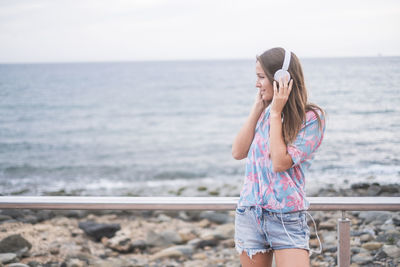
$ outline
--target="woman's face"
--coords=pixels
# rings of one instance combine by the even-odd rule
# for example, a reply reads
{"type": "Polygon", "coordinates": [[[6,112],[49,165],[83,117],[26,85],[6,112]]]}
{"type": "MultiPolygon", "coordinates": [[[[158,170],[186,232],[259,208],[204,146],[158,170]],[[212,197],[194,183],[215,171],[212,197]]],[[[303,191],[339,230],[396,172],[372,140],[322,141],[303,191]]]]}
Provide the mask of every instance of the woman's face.
{"type": "Polygon", "coordinates": [[[273,91],[273,87],[268,78],[265,74],[261,65],[259,61],[257,59],[256,64],[256,73],[257,77],[256,86],[259,90],[261,94],[261,98],[265,101],[272,101],[273,96],[274,92],[273,91]]]}

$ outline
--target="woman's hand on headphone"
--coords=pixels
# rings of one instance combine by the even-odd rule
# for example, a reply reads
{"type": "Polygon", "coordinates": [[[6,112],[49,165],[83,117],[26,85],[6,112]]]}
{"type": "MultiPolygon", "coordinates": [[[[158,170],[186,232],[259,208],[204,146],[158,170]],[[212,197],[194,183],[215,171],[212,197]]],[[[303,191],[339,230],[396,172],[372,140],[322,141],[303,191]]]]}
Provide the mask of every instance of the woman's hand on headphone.
{"type": "Polygon", "coordinates": [[[288,84],[287,76],[283,79],[284,78],[280,78],[279,83],[279,88],[277,87],[277,83],[275,80],[273,83],[274,95],[272,100],[271,109],[271,115],[274,114],[278,114],[280,115],[289,97],[290,93],[292,89],[293,82],[292,78],[288,84]]]}
{"type": "Polygon", "coordinates": [[[262,99],[262,97],[260,89],[258,89],[258,91],[256,95],[255,100],[254,107],[258,110],[256,111],[261,112],[271,103],[268,101],[266,101],[262,99]]]}

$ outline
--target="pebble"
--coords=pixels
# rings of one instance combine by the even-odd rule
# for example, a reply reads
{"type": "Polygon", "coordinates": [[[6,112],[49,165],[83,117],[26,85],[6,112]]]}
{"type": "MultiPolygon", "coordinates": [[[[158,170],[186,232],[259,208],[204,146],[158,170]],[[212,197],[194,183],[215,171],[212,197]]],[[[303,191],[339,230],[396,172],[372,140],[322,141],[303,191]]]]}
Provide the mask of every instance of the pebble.
{"type": "Polygon", "coordinates": [[[32,246],[30,242],[29,242],[19,234],[14,234],[8,236],[0,241],[0,253],[2,253],[13,252],[17,254],[17,256],[26,255],[26,253],[32,246]]]}
{"type": "Polygon", "coordinates": [[[382,243],[376,242],[369,242],[362,244],[362,248],[372,251],[372,250],[376,250],[380,249],[383,245],[382,243]]]}
{"type": "Polygon", "coordinates": [[[327,231],[335,230],[336,228],[336,222],[331,220],[327,221],[324,221],[320,223],[318,228],[321,230],[329,230],[327,231]]]}
{"type": "Polygon", "coordinates": [[[148,229],[146,241],[148,245],[155,247],[164,247],[168,246],[172,244],[179,244],[183,243],[183,241],[180,235],[175,231],[164,231],[160,233],[156,233],[156,232],[150,229],[149,231],[148,229]]]}
{"type": "Polygon", "coordinates": [[[364,253],[360,253],[355,255],[351,257],[352,262],[359,264],[364,264],[372,262],[373,258],[373,257],[368,254],[364,253]]]}
{"type": "Polygon", "coordinates": [[[87,235],[93,237],[96,241],[100,241],[103,236],[110,238],[114,236],[117,231],[121,229],[119,224],[107,224],[97,223],[93,221],[85,221],[79,223],[79,228],[81,228],[87,235]]]}
{"type": "Polygon", "coordinates": [[[82,261],[81,260],[76,258],[71,258],[73,259],[69,259],[66,264],[67,267],[83,267],[87,265],[86,262],[82,261]]]}
{"type": "Polygon", "coordinates": [[[193,229],[189,228],[185,228],[178,230],[178,233],[183,243],[185,243],[197,237],[193,229]]]}
{"type": "Polygon", "coordinates": [[[16,260],[17,259],[17,255],[14,253],[0,253],[0,263],[4,263],[4,264],[12,262],[16,260]]]}
{"type": "Polygon", "coordinates": [[[391,213],[386,211],[361,211],[358,217],[364,220],[365,224],[368,224],[372,222],[380,224],[382,224],[388,219],[391,217],[391,213]]]}
{"type": "Polygon", "coordinates": [[[14,263],[7,265],[7,267],[29,267],[31,266],[21,263],[14,263]]]}
{"type": "Polygon", "coordinates": [[[400,248],[394,245],[384,245],[383,247],[383,251],[390,257],[395,259],[399,259],[400,257],[400,248]]]}
{"type": "Polygon", "coordinates": [[[219,224],[224,224],[229,222],[233,222],[233,218],[232,218],[227,214],[222,212],[208,211],[204,211],[199,214],[201,219],[206,219],[212,222],[219,224]]]}
{"type": "Polygon", "coordinates": [[[366,242],[370,241],[374,239],[372,235],[368,234],[362,234],[360,237],[360,241],[362,242],[366,242]]]}
{"type": "Polygon", "coordinates": [[[326,232],[322,232],[322,242],[326,244],[336,244],[337,242],[337,236],[336,232],[328,232],[324,231],[326,232]]]}
{"type": "Polygon", "coordinates": [[[166,257],[171,258],[179,258],[185,255],[181,252],[181,251],[173,249],[165,249],[155,254],[150,257],[153,261],[158,259],[166,257]]]}

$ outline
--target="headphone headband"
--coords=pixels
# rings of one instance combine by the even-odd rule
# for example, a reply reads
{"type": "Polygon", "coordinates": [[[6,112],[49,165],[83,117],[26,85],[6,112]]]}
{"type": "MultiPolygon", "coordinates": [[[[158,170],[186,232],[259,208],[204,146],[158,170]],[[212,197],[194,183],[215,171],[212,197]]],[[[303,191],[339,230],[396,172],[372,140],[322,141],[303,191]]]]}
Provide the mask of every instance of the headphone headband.
{"type": "Polygon", "coordinates": [[[274,75],[274,80],[278,81],[278,83],[280,79],[285,77],[286,75],[288,78],[288,82],[290,79],[290,74],[288,71],[290,63],[291,57],[291,52],[288,50],[284,48],[285,52],[285,55],[283,64],[282,68],[276,71],[274,75]]]}
{"type": "Polygon", "coordinates": [[[285,55],[283,64],[282,69],[286,71],[288,70],[291,58],[291,52],[289,50],[285,49],[285,55]]]}

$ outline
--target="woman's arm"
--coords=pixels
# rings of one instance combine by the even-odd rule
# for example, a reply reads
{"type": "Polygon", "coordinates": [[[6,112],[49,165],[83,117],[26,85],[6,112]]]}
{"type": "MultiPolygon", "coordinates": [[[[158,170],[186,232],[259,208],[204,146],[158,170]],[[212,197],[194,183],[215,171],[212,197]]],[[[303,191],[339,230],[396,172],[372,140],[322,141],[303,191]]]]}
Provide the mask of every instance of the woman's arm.
{"type": "Polygon", "coordinates": [[[291,157],[288,153],[286,144],[285,144],[282,132],[282,119],[281,114],[292,88],[293,81],[292,79],[288,85],[287,81],[283,84],[282,79],[279,83],[279,91],[277,87],[275,80],[273,84],[274,90],[274,95],[271,106],[270,115],[270,155],[274,172],[280,172],[284,171],[288,169],[293,165],[293,161],[291,157]]]}
{"type": "Polygon", "coordinates": [[[252,108],[250,113],[246,121],[242,127],[234,140],[232,147],[232,155],[236,160],[240,160],[246,158],[251,144],[254,137],[256,124],[263,110],[264,105],[260,105],[255,103],[252,108]]]}

